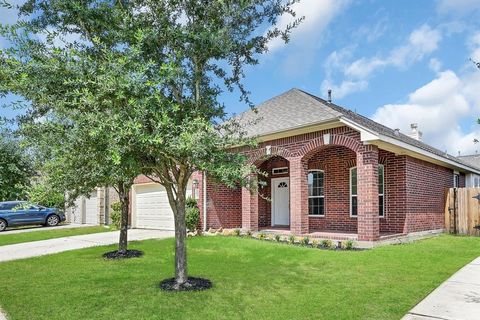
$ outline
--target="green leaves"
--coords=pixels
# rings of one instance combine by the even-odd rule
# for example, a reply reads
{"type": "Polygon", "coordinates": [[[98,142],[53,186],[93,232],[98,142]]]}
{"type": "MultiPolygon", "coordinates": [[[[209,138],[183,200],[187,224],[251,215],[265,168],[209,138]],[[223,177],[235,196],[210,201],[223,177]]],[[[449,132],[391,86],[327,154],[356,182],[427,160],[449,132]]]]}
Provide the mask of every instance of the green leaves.
{"type": "Polygon", "coordinates": [[[27,190],[31,182],[31,178],[35,173],[33,166],[33,162],[31,158],[20,145],[19,141],[16,140],[0,127],[0,197],[0,201],[4,201],[22,199],[26,196],[27,190]]]}

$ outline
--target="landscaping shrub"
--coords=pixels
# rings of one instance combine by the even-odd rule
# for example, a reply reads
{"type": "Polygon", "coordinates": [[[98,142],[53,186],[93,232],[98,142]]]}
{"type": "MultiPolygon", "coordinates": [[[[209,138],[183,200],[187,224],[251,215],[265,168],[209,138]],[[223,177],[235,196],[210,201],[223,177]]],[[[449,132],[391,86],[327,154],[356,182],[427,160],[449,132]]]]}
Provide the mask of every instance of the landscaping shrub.
{"type": "Polygon", "coordinates": [[[282,237],[278,234],[274,234],[276,235],[274,237],[275,241],[280,242],[281,238],[282,237]]]}
{"type": "Polygon", "coordinates": [[[309,244],[310,240],[308,236],[306,236],[302,238],[300,242],[302,244],[300,245],[307,246],[309,244]]]}
{"type": "Polygon", "coordinates": [[[233,234],[238,237],[239,236],[241,235],[241,230],[239,229],[234,229],[233,234]]]}
{"type": "Polygon", "coordinates": [[[251,230],[247,230],[246,232],[246,236],[249,237],[253,236],[252,235],[252,231],[251,230]]]}
{"type": "Polygon", "coordinates": [[[354,247],[355,244],[353,240],[346,240],[348,241],[344,242],[344,249],[349,250],[353,250],[354,248],[354,247]]]}
{"type": "Polygon", "coordinates": [[[291,235],[290,237],[289,235],[289,240],[288,240],[290,244],[294,244],[295,242],[295,236],[291,235]]]}
{"type": "Polygon", "coordinates": [[[266,234],[262,232],[262,233],[259,234],[258,237],[259,240],[265,240],[266,238],[266,234]]]}
{"type": "Polygon", "coordinates": [[[111,207],[112,211],[110,212],[110,216],[111,226],[118,230],[121,226],[121,204],[119,201],[111,203],[111,207]]]}
{"type": "Polygon", "coordinates": [[[332,248],[333,246],[333,245],[332,241],[328,239],[325,239],[321,241],[321,246],[324,248],[332,248]]]}
{"type": "Polygon", "coordinates": [[[319,244],[319,240],[315,239],[313,240],[312,241],[312,247],[314,248],[318,248],[319,244]]]}
{"type": "Polygon", "coordinates": [[[186,226],[189,231],[193,232],[197,230],[198,225],[200,221],[200,211],[197,205],[197,201],[194,199],[190,197],[188,197],[186,201],[186,226]]]}

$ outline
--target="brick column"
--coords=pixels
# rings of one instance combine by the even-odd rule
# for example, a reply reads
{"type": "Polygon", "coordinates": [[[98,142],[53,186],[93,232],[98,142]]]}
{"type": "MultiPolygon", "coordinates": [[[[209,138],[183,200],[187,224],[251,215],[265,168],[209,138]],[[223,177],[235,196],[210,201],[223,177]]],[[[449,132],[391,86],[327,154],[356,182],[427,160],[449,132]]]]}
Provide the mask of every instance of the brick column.
{"type": "Polygon", "coordinates": [[[358,216],[358,239],[361,241],[374,241],[379,239],[379,213],[378,190],[378,147],[371,145],[366,145],[364,151],[357,153],[357,182],[358,216]]]}
{"type": "Polygon", "coordinates": [[[306,164],[302,161],[301,157],[297,157],[288,159],[290,166],[290,229],[293,234],[305,234],[309,232],[308,205],[307,173],[306,164]]]}
{"type": "MultiPolygon", "coordinates": [[[[251,192],[248,188],[242,187],[242,228],[246,230],[258,231],[258,193],[256,190],[251,192]]],[[[257,177],[252,175],[251,179],[253,179],[252,183],[256,183],[257,177]]]]}

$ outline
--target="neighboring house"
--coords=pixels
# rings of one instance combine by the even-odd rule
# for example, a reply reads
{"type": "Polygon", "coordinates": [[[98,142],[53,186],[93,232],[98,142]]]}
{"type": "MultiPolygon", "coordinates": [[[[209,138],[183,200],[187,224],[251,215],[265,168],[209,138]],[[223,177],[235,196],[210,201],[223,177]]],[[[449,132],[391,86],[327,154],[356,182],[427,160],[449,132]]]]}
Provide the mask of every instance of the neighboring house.
{"type": "Polygon", "coordinates": [[[66,215],[68,222],[73,223],[96,225],[106,225],[110,224],[109,218],[109,214],[111,210],[111,204],[119,200],[118,195],[114,188],[106,188],[98,188],[91,193],[89,197],[82,196],[75,200],[75,205],[67,210],[66,215]]]}
{"type": "MultiPolygon", "coordinates": [[[[421,142],[421,134],[413,127],[416,139],[384,126],[354,112],[343,108],[298,89],[293,89],[258,105],[258,114],[250,110],[237,117],[244,124],[256,123],[246,127],[249,135],[259,137],[260,144],[256,150],[242,150],[253,164],[268,173],[268,177],[250,177],[261,181],[258,193],[252,193],[244,188],[230,189],[205,178],[203,173],[198,172],[193,175],[192,192],[199,199],[203,228],[242,228],[252,230],[273,229],[300,235],[309,233],[313,236],[343,239],[352,238],[361,241],[375,241],[395,236],[427,231],[441,231],[444,227],[445,188],[455,186],[464,186],[466,174],[480,174],[480,170],[473,166],[421,142]]],[[[166,201],[166,195],[160,186],[151,184],[143,177],[139,177],[133,193],[132,225],[139,227],[173,227],[173,217],[166,201]],[[159,219],[158,208],[163,212],[159,219]]]]}
{"type": "MultiPolygon", "coordinates": [[[[474,155],[469,155],[461,156],[457,157],[462,161],[467,163],[477,168],[480,168],[480,157],[479,153],[474,155]]],[[[466,187],[480,187],[480,175],[474,174],[468,174],[466,177],[466,187]]]]}

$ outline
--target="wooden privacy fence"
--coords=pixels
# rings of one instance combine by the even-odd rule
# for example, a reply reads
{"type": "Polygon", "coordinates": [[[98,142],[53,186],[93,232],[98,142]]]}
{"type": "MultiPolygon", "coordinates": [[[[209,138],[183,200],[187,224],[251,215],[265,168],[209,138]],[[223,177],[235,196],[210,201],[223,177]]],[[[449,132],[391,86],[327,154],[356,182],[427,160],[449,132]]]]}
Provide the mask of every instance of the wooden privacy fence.
{"type": "Polygon", "coordinates": [[[480,234],[479,227],[480,229],[480,188],[451,188],[447,190],[445,210],[445,225],[447,232],[465,235],[474,235],[479,236],[480,234]]]}

